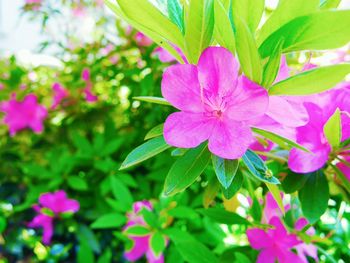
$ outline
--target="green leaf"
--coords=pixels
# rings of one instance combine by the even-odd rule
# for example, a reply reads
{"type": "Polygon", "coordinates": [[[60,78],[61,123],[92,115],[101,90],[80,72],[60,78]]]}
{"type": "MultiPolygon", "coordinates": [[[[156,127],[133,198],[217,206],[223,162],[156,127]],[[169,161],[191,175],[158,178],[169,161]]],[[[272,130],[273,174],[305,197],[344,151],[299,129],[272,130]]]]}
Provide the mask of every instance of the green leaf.
{"type": "Polygon", "coordinates": [[[309,150],[302,146],[297,143],[290,140],[274,133],[258,128],[253,127],[252,130],[253,132],[262,136],[268,139],[277,144],[282,148],[288,150],[293,149],[291,148],[296,148],[306,152],[310,152],[309,150]]]}
{"type": "Polygon", "coordinates": [[[309,220],[310,224],[312,224],[316,222],[326,210],[328,206],[329,194],[329,188],[327,180],[322,170],[317,171],[310,174],[302,189],[298,192],[298,196],[301,204],[302,211],[305,217],[309,220]]]}
{"type": "Polygon", "coordinates": [[[150,229],[147,228],[143,226],[139,225],[134,225],[129,227],[123,232],[126,234],[132,236],[145,236],[150,234],[150,229]]]}
{"type": "Polygon", "coordinates": [[[108,263],[112,262],[112,255],[113,257],[111,249],[107,248],[102,255],[98,260],[97,263],[108,263]]]}
{"type": "Polygon", "coordinates": [[[111,177],[111,186],[112,192],[115,198],[121,202],[125,208],[126,209],[132,208],[131,207],[134,201],[132,196],[129,190],[121,180],[116,175],[111,177]]]}
{"type": "Polygon", "coordinates": [[[276,46],[267,63],[265,64],[263,72],[263,77],[262,86],[268,89],[272,84],[275,80],[277,76],[280,69],[281,60],[281,56],[283,43],[283,38],[276,46]]]}
{"type": "Polygon", "coordinates": [[[184,13],[183,9],[180,4],[178,0],[167,0],[167,8],[170,20],[177,25],[182,33],[186,32],[185,31],[184,24],[184,13]]]}
{"type": "Polygon", "coordinates": [[[145,221],[150,227],[154,228],[158,228],[158,218],[154,212],[147,210],[149,209],[143,208],[141,211],[141,213],[145,221]]]}
{"type": "Polygon", "coordinates": [[[212,155],[212,161],[214,170],[218,179],[222,186],[226,189],[230,186],[235,176],[239,166],[239,160],[227,160],[219,157],[215,155],[212,155]]]}
{"type": "Polygon", "coordinates": [[[77,254],[77,262],[80,263],[93,263],[95,262],[94,255],[92,250],[86,241],[85,242],[84,240],[80,242],[80,245],[77,254]]]}
{"type": "Polygon", "coordinates": [[[105,143],[102,149],[98,154],[102,157],[108,156],[116,152],[122,145],[124,141],[120,138],[115,138],[117,139],[114,139],[105,143]]]}
{"type": "Polygon", "coordinates": [[[216,222],[221,224],[234,225],[250,225],[251,223],[246,219],[235,213],[226,211],[225,209],[216,207],[217,208],[202,209],[198,209],[197,211],[205,216],[209,217],[210,218],[216,222]]]}
{"type": "Polygon", "coordinates": [[[220,46],[224,47],[231,51],[231,53],[235,54],[235,38],[234,33],[230,19],[226,9],[220,1],[221,0],[215,0],[214,3],[214,14],[215,18],[214,33],[215,40],[220,44],[220,46]]]}
{"type": "Polygon", "coordinates": [[[94,229],[102,229],[113,228],[117,228],[125,224],[126,223],[126,219],[125,215],[120,214],[116,213],[111,213],[100,216],[99,218],[98,218],[91,224],[91,228],[94,229]]]}
{"type": "Polygon", "coordinates": [[[86,155],[92,155],[93,153],[93,147],[90,143],[88,139],[77,132],[75,131],[74,130],[71,134],[71,138],[73,143],[75,147],[79,149],[80,152],[85,154],[86,155]]]}
{"type": "Polygon", "coordinates": [[[152,250],[157,257],[165,250],[166,245],[166,241],[163,235],[159,232],[155,232],[155,233],[151,235],[150,240],[150,246],[152,250]]]}
{"type": "Polygon", "coordinates": [[[144,139],[145,140],[149,140],[149,139],[163,135],[163,132],[164,124],[160,124],[150,130],[146,135],[144,139]]]}
{"type": "Polygon", "coordinates": [[[338,179],[342,182],[342,186],[346,189],[349,194],[350,192],[350,181],[348,179],[343,173],[336,165],[330,164],[330,165],[335,172],[338,179]]]}
{"type": "Polygon", "coordinates": [[[176,248],[179,252],[185,261],[191,263],[217,263],[219,262],[215,254],[204,245],[191,235],[183,231],[174,228],[172,229],[166,229],[166,233],[170,238],[173,243],[174,243],[176,248]]]}
{"type": "Polygon", "coordinates": [[[322,4],[321,2],[321,7],[322,11],[324,9],[328,9],[337,8],[341,1],[342,0],[323,0],[322,4]]]}
{"type": "Polygon", "coordinates": [[[288,78],[282,81],[277,83],[271,87],[269,91],[269,95],[308,95],[322,92],[332,88],[337,84],[343,80],[350,72],[350,64],[340,64],[336,65],[321,67],[306,71],[288,78]]]}
{"type": "Polygon", "coordinates": [[[85,191],[89,189],[88,185],[85,179],[82,178],[77,176],[69,176],[67,180],[68,185],[73,189],[79,191],[85,191]]]}
{"type": "Polygon", "coordinates": [[[258,37],[257,42],[260,46],[268,37],[270,35],[281,27],[288,22],[292,20],[297,17],[309,14],[317,10],[319,4],[319,0],[310,0],[306,1],[302,0],[294,0],[290,1],[280,1],[280,2],[276,10],[274,11],[261,28],[261,29],[258,33],[258,37]]]}
{"type": "Polygon", "coordinates": [[[301,174],[297,173],[289,172],[287,176],[285,177],[281,183],[283,188],[284,192],[289,194],[300,190],[304,185],[308,178],[309,174],[301,174]]]}
{"type": "Polygon", "coordinates": [[[273,185],[275,184],[266,183],[266,185],[268,188],[274,199],[278,205],[278,206],[284,216],[285,213],[285,211],[284,207],[283,202],[280,191],[278,187],[279,186],[273,185]]]}
{"type": "Polygon", "coordinates": [[[255,32],[259,24],[264,11],[265,5],[265,0],[232,0],[232,12],[235,23],[236,23],[237,19],[242,19],[248,27],[251,33],[255,32]]]}
{"type": "Polygon", "coordinates": [[[185,206],[178,206],[174,208],[170,210],[169,210],[168,214],[173,217],[175,218],[184,219],[193,219],[198,218],[198,214],[192,208],[185,206]]]}
{"type": "Polygon", "coordinates": [[[235,37],[237,53],[240,63],[242,70],[247,77],[257,83],[261,83],[263,70],[262,66],[262,62],[253,36],[245,22],[239,18],[235,21],[236,33],[235,37]]]}
{"type": "MultiPolygon", "coordinates": [[[[165,49],[177,59],[181,63],[185,63],[174,47],[171,43],[175,44],[183,50],[183,38],[180,31],[175,24],[170,21],[162,14],[155,8],[151,5],[151,10],[155,11],[156,15],[157,16],[153,16],[153,12],[147,13],[142,13],[143,11],[136,7],[135,10],[142,20],[136,19],[127,12],[123,13],[126,11],[119,6],[118,2],[110,0],[105,0],[105,4],[118,16],[134,27],[141,31],[149,37],[159,45],[165,49]],[[171,28],[175,28],[175,31],[169,31],[169,35],[166,31],[166,25],[161,32],[156,29],[162,24],[158,23],[158,26],[154,27],[153,28],[153,24],[158,22],[154,20],[160,15],[161,19],[157,21],[165,22],[171,28]],[[142,19],[146,19],[150,17],[153,17],[146,23],[144,25],[142,19]],[[141,15],[138,13],[141,12],[141,15]]],[[[147,2],[146,0],[140,0],[138,1],[133,1],[130,5],[131,8],[140,1],[147,2]]],[[[128,3],[125,3],[129,1],[124,0],[123,5],[128,3]]],[[[148,8],[150,3],[146,3],[146,5],[148,8]]],[[[146,6],[142,6],[143,8],[146,6]]]]}
{"type": "Polygon", "coordinates": [[[274,48],[281,39],[284,39],[283,48],[283,53],[306,50],[318,50],[333,49],[341,47],[347,44],[350,40],[350,10],[343,10],[339,11],[324,11],[296,18],[283,26],[265,40],[258,49],[262,58],[268,57],[272,53],[274,48]]]}
{"type": "Polygon", "coordinates": [[[167,101],[166,100],[166,99],[160,97],[144,96],[140,96],[136,97],[133,97],[134,100],[142,101],[156,104],[171,106],[171,104],[167,101]]]}
{"type": "Polygon", "coordinates": [[[261,181],[266,182],[264,183],[278,184],[280,183],[278,179],[273,176],[266,166],[263,160],[256,154],[252,151],[251,150],[247,150],[247,152],[243,155],[242,159],[245,164],[250,172],[253,176],[261,181]]]}
{"type": "Polygon", "coordinates": [[[5,230],[7,226],[7,223],[5,218],[1,216],[0,217],[0,234],[2,234],[5,230]]]}
{"type": "Polygon", "coordinates": [[[173,195],[179,192],[184,190],[192,184],[201,174],[204,170],[208,164],[210,159],[210,153],[207,148],[207,145],[204,143],[196,148],[194,148],[189,150],[174,163],[171,168],[166,178],[164,188],[164,194],[168,196],[173,195]]]}
{"type": "Polygon", "coordinates": [[[205,188],[203,195],[203,205],[206,209],[207,208],[212,204],[215,199],[220,188],[220,184],[216,178],[217,177],[212,176],[209,181],[207,186],[205,188]]]}
{"type": "Polygon", "coordinates": [[[166,150],[172,146],[167,145],[163,137],[158,137],[148,141],[134,149],[126,158],[122,164],[120,169],[125,169],[135,165],[144,161],[166,150]]]}
{"type": "Polygon", "coordinates": [[[213,0],[193,0],[195,1],[190,1],[187,16],[185,20],[185,39],[187,55],[189,62],[193,64],[197,64],[200,55],[204,49],[208,47],[211,43],[214,29],[214,13],[213,0]]]}
{"type": "Polygon", "coordinates": [[[235,252],[234,254],[236,262],[243,263],[251,263],[251,260],[245,255],[239,252],[235,252]]]}
{"type": "Polygon", "coordinates": [[[238,170],[235,176],[234,177],[232,182],[230,186],[226,190],[223,186],[222,188],[222,191],[225,198],[229,200],[230,199],[240,190],[243,184],[243,177],[242,173],[238,170]]]}
{"type": "Polygon", "coordinates": [[[324,126],[324,132],[327,139],[327,140],[332,147],[333,149],[338,148],[341,142],[342,134],[341,111],[337,108],[333,115],[329,118],[327,122],[324,126]]]}

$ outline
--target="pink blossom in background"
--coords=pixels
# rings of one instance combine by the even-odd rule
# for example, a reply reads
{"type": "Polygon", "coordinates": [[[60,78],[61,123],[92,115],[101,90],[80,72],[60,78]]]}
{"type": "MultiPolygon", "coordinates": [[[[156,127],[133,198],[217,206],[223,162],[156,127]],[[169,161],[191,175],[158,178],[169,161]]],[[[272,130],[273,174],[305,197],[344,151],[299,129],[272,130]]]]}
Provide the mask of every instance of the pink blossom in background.
{"type": "Polygon", "coordinates": [[[66,98],[70,95],[69,94],[67,90],[59,83],[54,83],[52,87],[53,91],[54,91],[53,102],[51,108],[52,109],[56,109],[59,104],[66,98]]]}
{"type": "Polygon", "coordinates": [[[44,128],[43,123],[47,116],[47,110],[43,105],[38,104],[36,94],[29,94],[25,97],[23,101],[17,101],[14,93],[9,101],[5,101],[0,103],[0,111],[4,112],[5,116],[3,122],[8,125],[9,129],[10,135],[13,136],[19,131],[28,128],[32,129],[36,133],[41,133],[44,128]]]}
{"type": "Polygon", "coordinates": [[[41,4],[42,0],[25,0],[25,3],[28,4],[41,4]]]}
{"type": "MultiPolygon", "coordinates": [[[[150,235],[139,237],[141,236],[128,236],[128,238],[132,240],[133,243],[131,249],[125,251],[124,256],[128,261],[135,261],[141,258],[145,255],[149,263],[164,263],[164,258],[163,254],[157,256],[152,250],[149,243],[150,235]]],[[[125,231],[130,227],[135,225],[148,226],[140,213],[142,209],[146,209],[150,211],[154,208],[149,201],[140,201],[133,204],[133,210],[127,214],[128,221],[124,228],[125,231]]]]}
{"type": "Polygon", "coordinates": [[[109,44],[107,45],[103,48],[101,50],[101,55],[106,56],[114,50],[114,46],[113,44],[109,44]]]}
{"type": "Polygon", "coordinates": [[[169,115],[164,126],[164,138],[169,145],[182,148],[193,148],[208,140],[208,146],[210,151],[218,156],[228,159],[236,159],[241,157],[246,151],[254,139],[249,125],[251,120],[264,114],[268,106],[268,96],[267,91],[244,76],[238,76],[239,70],[239,64],[232,54],[226,48],[216,47],[209,47],[202,53],[197,66],[187,64],[170,66],[164,73],[161,87],[164,98],[180,111],[169,115]]]}
{"type": "Polygon", "coordinates": [[[148,37],[142,33],[141,32],[137,32],[135,36],[134,37],[135,40],[138,46],[145,47],[151,46],[153,43],[153,41],[148,37]]]}
{"type": "Polygon", "coordinates": [[[53,235],[54,229],[54,219],[63,213],[76,213],[79,209],[79,202],[73,199],[68,199],[66,194],[64,190],[60,190],[53,193],[49,193],[41,194],[39,198],[39,205],[34,205],[33,209],[38,213],[28,225],[29,227],[34,228],[43,228],[43,244],[50,244],[53,235]],[[45,209],[50,211],[46,213],[45,209]]]}
{"type": "Polygon", "coordinates": [[[93,85],[90,78],[90,70],[86,68],[85,68],[82,73],[82,79],[86,82],[86,86],[83,90],[83,93],[84,91],[86,101],[90,103],[96,102],[98,99],[98,97],[92,93],[92,89],[93,85]]]}
{"type": "MultiPolygon", "coordinates": [[[[311,244],[301,243],[302,244],[298,244],[295,248],[297,252],[303,263],[308,263],[308,261],[306,256],[312,257],[316,262],[320,261],[318,259],[317,247],[315,245],[311,244]]],[[[308,225],[309,222],[304,218],[299,218],[296,222],[294,227],[296,231],[301,231],[304,227],[308,225]]],[[[310,236],[316,235],[315,234],[315,229],[311,226],[305,233],[310,236]]]]}
{"type": "Polygon", "coordinates": [[[279,218],[274,216],[269,222],[270,225],[274,226],[274,229],[269,229],[266,231],[262,229],[256,228],[252,228],[247,230],[247,234],[248,240],[253,249],[260,250],[260,252],[257,259],[257,263],[274,263],[277,261],[280,263],[303,263],[302,259],[296,254],[291,250],[301,243],[295,234],[289,234],[279,218]]]}
{"type": "Polygon", "coordinates": [[[5,84],[0,83],[0,90],[3,90],[5,86],[3,85],[5,84]]]}

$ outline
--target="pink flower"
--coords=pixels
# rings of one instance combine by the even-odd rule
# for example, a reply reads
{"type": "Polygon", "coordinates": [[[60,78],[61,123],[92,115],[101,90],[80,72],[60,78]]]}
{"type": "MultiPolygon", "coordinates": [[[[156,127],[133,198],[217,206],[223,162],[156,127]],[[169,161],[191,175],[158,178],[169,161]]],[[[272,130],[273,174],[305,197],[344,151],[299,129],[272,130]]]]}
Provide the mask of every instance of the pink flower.
{"type": "Polygon", "coordinates": [[[28,4],[41,4],[42,0],[25,0],[25,3],[28,4]]]}
{"type": "MultiPolygon", "coordinates": [[[[150,246],[150,235],[142,236],[131,236],[131,235],[127,237],[132,240],[133,244],[130,250],[128,250],[124,253],[124,257],[129,261],[135,261],[139,259],[145,254],[149,263],[164,263],[164,258],[163,254],[157,255],[155,254],[150,246]]],[[[148,226],[140,213],[142,209],[146,209],[150,211],[153,209],[152,204],[148,201],[140,201],[134,203],[133,207],[133,211],[127,214],[128,221],[124,229],[125,230],[132,226],[139,225],[144,226],[148,226]]]]}
{"type": "Polygon", "coordinates": [[[82,73],[82,79],[86,82],[86,86],[83,90],[83,93],[84,91],[86,101],[90,103],[96,102],[98,99],[98,97],[92,93],[92,89],[93,85],[90,78],[90,70],[86,68],[85,68],[82,73]]]}
{"type": "Polygon", "coordinates": [[[5,84],[0,83],[0,90],[3,90],[5,86],[3,85],[5,84]]]}
{"type": "Polygon", "coordinates": [[[142,47],[147,47],[152,45],[153,43],[153,41],[148,37],[142,33],[141,32],[137,32],[134,38],[137,44],[142,47]]]}
{"type": "Polygon", "coordinates": [[[62,101],[63,100],[69,96],[69,94],[67,90],[60,84],[58,83],[54,83],[52,87],[53,91],[54,91],[53,102],[51,108],[52,109],[56,109],[57,107],[62,101]]]}
{"type": "MultiPolygon", "coordinates": [[[[332,90],[316,95],[308,96],[304,104],[308,111],[310,118],[310,120],[307,125],[297,128],[297,142],[308,149],[313,153],[308,153],[296,149],[292,149],[289,158],[289,166],[292,171],[300,173],[306,173],[315,171],[323,167],[326,163],[332,150],[330,145],[325,136],[324,131],[324,126],[338,107],[341,111],[342,125],[342,142],[350,137],[350,119],[349,115],[350,111],[349,96],[350,94],[349,83],[345,83],[332,90]]],[[[344,152],[344,156],[346,156],[348,152],[344,152]]]]}
{"type": "Polygon", "coordinates": [[[54,227],[53,223],[56,216],[57,218],[60,214],[69,212],[74,213],[79,210],[79,205],[78,201],[72,199],[68,199],[66,194],[64,190],[60,190],[53,193],[48,193],[42,194],[39,198],[39,205],[34,205],[33,209],[38,213],[28,225],[29,227],[34,228],[43,228],[43,244],[49,244],[53,235],[54,227]]]}
{"type": "MultiPolygon", "coordinates": [[[[315,245],[311,244],[301,243],[302,244],[298,244],[295,248],[297,252],[303,263],[307,263],[309,262],[306,257],[307,256],[314,258],[315,261],[318,262],[318,257],[317,248],[315,245]]],[[[294,226],[296,230],[301,231],[307,224],[308,226],[308,221],[304,218],[300,218],[296,221],[295,226],[294,226]]],[[[309,236],[315,235],[315,230],[312,226],[306,232],[306,234],[311,235],[309,236]]]]}
{"type": "Polygon", "coordinates": [[[247,235],[250,245],[255,249],[261,251],[257,259],[257,263],[275,263],[277,259],[278,263],[301,263],[303,262],[298,255],[294,254],[291,250],[301,243],[294,234],[289,234],[279,218],[274,216],[269,222],[269,224],[274,226],[274,229],[268,229],[267,231],[257,228],[247,229],[247,235]]]}
{"type": "Polygon", "coordinates": [[[47,110],[43,105],[38,104],[36,95],[32,94],[28,94],[24,99],[24,100],[20,102],[16,100],[16,96],[14,93],[9,101],[5,101],[0,104],[0,111],[6,112],[3,121],[8,125],[9,129],[10,135],[13,136],[19,131],[28,128],[32,129],[36,133],[40,133],[44,130],[43,122],[47,116],[47,110]]]}
{"type": "Polygon", "coordinates": [[[162,83],[162,95],[174,106],[182,111],[170,114],[165,123],[164,130],[164,138],[169,145],[182,148],[191,148],[196,147],[205,141],[209,140],[209,150],[218,156],[228,159],[236,159],[241,157],[253,141],[253,136],[249,125],[251,120],[264,114],[268,106],[268,98],[267,91],[244,76],[238,76],[239,70],[238,63],[232,54],[224,48],[218,47],[209,47],[202,53],[197,66],[188,64],[171,66],[164,72],[162,83]]]}

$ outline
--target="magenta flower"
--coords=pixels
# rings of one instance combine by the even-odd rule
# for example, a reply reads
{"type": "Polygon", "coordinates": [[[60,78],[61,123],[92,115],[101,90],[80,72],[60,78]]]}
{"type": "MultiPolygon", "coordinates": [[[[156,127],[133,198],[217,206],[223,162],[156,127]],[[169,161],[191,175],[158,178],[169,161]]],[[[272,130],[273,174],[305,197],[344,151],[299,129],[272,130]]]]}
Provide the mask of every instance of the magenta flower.
{"type": "MultiPolygon", "coordinates": [[[[166,63],[176,62],[177,61],[175,57],[166,50],[165,49],[161,47],[157,47],[152,53],[154,55],[158,57],[161,62],[166,63]]],[[[188,63],[186,58],[181,49],[175,46],[174,47],[177,52],[182,58],[185,63],[188,63]]]]}
{"type": "Polygon", "coordinates": [[[274,229],[268,229],[267,231],[257,228],[247,229],[247,235],[250,245],[255,249],[261,251],[257,259],[257,263],[275,263],[277,259],[278,263],[301,263],[303,262],[298,255],[294,254],[291,250],[301,243],[294,234],[289,234],[279,218],[274,216],[269,222],[269,224],[274,226],[274,229]]]}
{"type": "Polygon", "coordinates": [[[79,202],[72,199],[68,199],[66,194],[64,190],[60,190],[53,193],[48,193],[42,194],[39,198],[39,205],[34,205],[33,209],[38,213],[28,225],[29,227],[34,228],[43,228],[43,243],[47,245],[50,244],[53,235],[54,229],[54,219],[63,213],[76,213],[79,209],[79,202]]]}
{"type": "Polygon", "coordinates": [[[153,41],[148,37],[141,32],[137,32],[134,38],[136,42],[139,45],[137,46],[146,47],[151,46],[153,43],[153,41]]]}
{"type": "Polygon", "coordinates": [[[253,141],[253,137],[250,127],[250,120],[264,114],[268,106],[268,98],[267,91],[244,76],[238,76],[239,70],[238,63],[232,54],[224,48],[218,47],[209,47],[202,53],[197,66],[188,64],[171,66],[164,72],[162,83],[162,94],[172,105],[182,111],[171,114],[167,119],[164,126],[164,138],[169,145],[182,148],[191,148],[196,147],[205,141],[209,140],[209,150],[218,156],[229,159],[236,159],[241,157],[253,141]]]}
{"type": "Polygon", "coordinates": [[[5,116],[3,120],[8,126],[9,128],[10,135],[13,136],[19,131],[28,128],[32,129],[36,133],[40,133],[44,130],[43,122],[47,116],[47,110],[43,105],[38,104],[36,95],[32,94],[28,94],[24,99],[24,100],[20,102],[16,100],[16,96],[14,93],[9,101],[5,101],[0,104],[0,111],[5,112],[5,116]]]}
{"type": "Polygon", "coordinates": [[[90,70],[86,68],[85,68],[82,73],[82,79],[86,82],[86,86],[83,90],[83,93],[84,91],[86,101],[90,103],[96,102],[98,99],[98,97],[92,93],[92,89],[93,85],[90,78],[90,70]]]}
{"type": "Polygon", "coordinates": [[[51,108],[52,109],[56,109],[59,104],[66,98],[70,95],[69,94],[67,90],[59,83],[54,83],[52,87],[53,91],[54,91],[53,102],[51,108]]]}
{"type": "MultiPolygon", "coordinates": [[[[131,249],[126,251],[123,256],[129,261],[135,261],[139,259],[145,255],[149,263],[164,263],[164,258],[163,253],[157,256],[153,251],[149,244],[150,234],[145,236],[127,236],[133,242],[131,249]]],[[[135,225],[148,226],[140,213],[143,209],[147,209],[151,211],[153,209],[152,204],[148,201],[140,201],[134,203],[132,212],[127,214],[128,220],[127,224],[124,228],[125,231],[130,227],[135,225]]]]}
{"type": "MultiPolygon", "coordinates": [[[[306,256],[312,257],[317,263],[318,261],[318,257],[317,248],[315,245],[311,244],[301,243],[302,244],[298,244],[295,248],[297,252],[303,263],[307,263],[310,261],[308,261],[306,256]]],[[[295,226],[294,225],[295,230],[301,231],[307,224],[308,226],[308,221],[304,218],[300,218],[296,221],[295,226]]],[[[316,235],[315,234],[315,228],[311,227],[305,232],[310,236],[316,235]]]]}

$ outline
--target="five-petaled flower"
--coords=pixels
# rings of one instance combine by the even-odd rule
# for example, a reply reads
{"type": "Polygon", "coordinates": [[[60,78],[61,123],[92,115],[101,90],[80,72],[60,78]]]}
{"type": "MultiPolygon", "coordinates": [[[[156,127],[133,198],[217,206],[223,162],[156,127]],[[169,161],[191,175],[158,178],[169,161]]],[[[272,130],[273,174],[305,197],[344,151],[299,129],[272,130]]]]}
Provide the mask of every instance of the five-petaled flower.
{"type": "Polygon", "coordinates": [[[242,157],[254,139],[250,126],[250,121],[264,114],[268,107],[268,95],[266,90],[243,75],[239,76],[239,64],[232,54],[226,48],[216,47],[209,47],[202,53],[197,66],[188,64],[171,66],[164,72],[162,83],[162,94],[172,105],[182,111],[173,113],[167,118],[164,128],[164,138],[169,145],[184,148],[193,148],[208,140],[209,150],[216,155],[228,159],[236,159],[242,157]]]}
{"type": "Polygon", "coordinates": [[[42,194],[39,198],[39,205],[34,205],[33,209],[38,213],[28,225],[29,227],[34,228],[43,228],[43,236],[42,240],[44,244],[50,244],[52,236],[54,231],[54,227],[53,223],[56,216],[57,217],[63,213],[76,213],[79,209],[79,202],[72,199],[68,199],[66,194],[64,190],[59,190],[53,193],[46,193],[42,194]]]}

